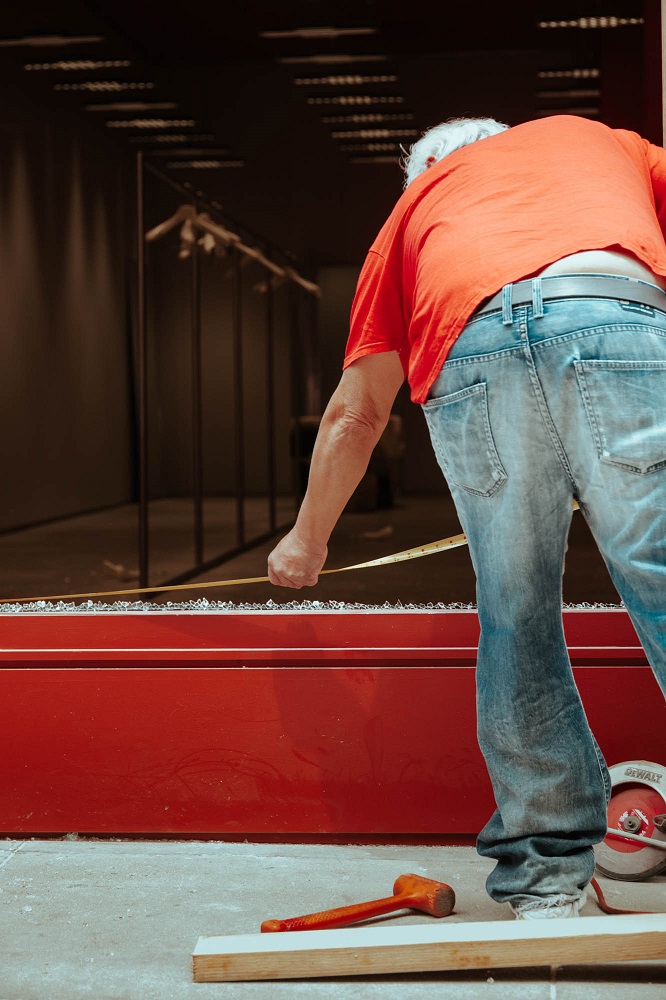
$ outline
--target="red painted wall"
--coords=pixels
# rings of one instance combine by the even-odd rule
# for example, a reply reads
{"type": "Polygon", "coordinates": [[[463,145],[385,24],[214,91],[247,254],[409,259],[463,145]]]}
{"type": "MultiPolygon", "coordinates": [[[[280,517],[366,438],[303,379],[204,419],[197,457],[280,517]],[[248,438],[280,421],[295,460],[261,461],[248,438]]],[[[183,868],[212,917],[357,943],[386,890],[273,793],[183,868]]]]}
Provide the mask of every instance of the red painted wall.
{"type": "MultiPolygon", "coordinates": [[[[4,834],[89,833],[277,838],[442,838],[475,834],[493,810],[491,789],[475,737],[473,668],[479,625],[474,611],[428,612],[99,615],[7,615],[0,620],[3,701],[0,706],[0,793],[4,834]]],[[[593,730],[610,764],[627,759],[661,759],[666,711],[665,704],[624,611],[565,611],[565,627],[577,679],[593,730]]]]}

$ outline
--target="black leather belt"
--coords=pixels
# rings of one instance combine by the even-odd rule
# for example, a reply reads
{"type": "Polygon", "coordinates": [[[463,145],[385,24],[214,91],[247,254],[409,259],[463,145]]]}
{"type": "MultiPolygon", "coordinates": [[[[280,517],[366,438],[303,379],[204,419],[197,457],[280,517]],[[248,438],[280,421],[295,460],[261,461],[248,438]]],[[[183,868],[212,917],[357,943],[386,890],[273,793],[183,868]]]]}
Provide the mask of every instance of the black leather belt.
{"type": "MultiPolygon", "coordinates": [[[[631,278],[598,274],[562,275],[542,277],[542,295],[544,301],[572,297],[590,297],[611,298],[631,302],[638,302],[666,312],[666,293],[658,287],[631,278]]],[[[532,286],[532,278],[513,283],[512,294],[512,307],[532,304],[533,299],[532,286]]],[[[499,292],[481,304],[473,314],[474,317],[502,309],[503,292],[499,292]]]]}

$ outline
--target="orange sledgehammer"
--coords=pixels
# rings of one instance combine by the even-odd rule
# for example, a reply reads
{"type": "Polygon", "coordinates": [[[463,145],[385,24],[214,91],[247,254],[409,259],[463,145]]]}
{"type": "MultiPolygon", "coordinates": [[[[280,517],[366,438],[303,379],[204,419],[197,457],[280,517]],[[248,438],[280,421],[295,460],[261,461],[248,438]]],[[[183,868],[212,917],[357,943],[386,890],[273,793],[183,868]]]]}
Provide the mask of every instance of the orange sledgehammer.
{"type": "Polygon", "coordinates": [[[405,908],[416,909],[435,917],[445,917],[452,913],[455,903],[455,894],[450,885],[413,874],[406,874],[398,877],[393,886],[394,895],[381,899],[346,906],[282,920],[266,920],[261,925],[261,932],[295,931],[336,927],[364,920],[405,908]]]}

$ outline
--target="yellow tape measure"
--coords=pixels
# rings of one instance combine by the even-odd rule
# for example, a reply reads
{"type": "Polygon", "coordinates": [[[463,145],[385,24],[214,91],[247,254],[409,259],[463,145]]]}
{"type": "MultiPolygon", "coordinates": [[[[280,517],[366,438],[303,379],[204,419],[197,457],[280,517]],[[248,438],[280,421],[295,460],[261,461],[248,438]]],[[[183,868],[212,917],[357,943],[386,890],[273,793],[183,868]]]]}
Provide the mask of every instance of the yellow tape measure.
{"type": "MultiPolygon", "coordinates": [[[[109,591],[33,597],[5,598],[0,600],[0,604],[12,603],[85,599],[175,591],[225,587],[258,583],[270,582],[267,576],[175,585],[157,586],[109,591]]],[[[467,544],[467,536],[462,533],[453,536],[372,560],[333,569],[323,569],[319,575],[332,574],[392,564],[434,554],[441,551],[467,544]]],[[[574,501],[573,506],[575,511],[580,506],[574,501]]]]}

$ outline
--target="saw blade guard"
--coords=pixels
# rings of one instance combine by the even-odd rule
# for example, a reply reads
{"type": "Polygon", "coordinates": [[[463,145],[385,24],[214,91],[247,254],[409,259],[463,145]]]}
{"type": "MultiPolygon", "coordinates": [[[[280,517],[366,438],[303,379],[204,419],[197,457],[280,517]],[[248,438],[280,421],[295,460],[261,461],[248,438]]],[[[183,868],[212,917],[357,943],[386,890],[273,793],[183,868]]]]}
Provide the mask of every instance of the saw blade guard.
{"type": "Polygon", "coordinates": [[[666,871],[666,823],[663,818],[666,813],[666,767],[647,760],[635,760],[618,763],[609,769],[611,780],[611,796],[608,807],[608,833],[605,839],[595,847],[596,870],[602,875],[617,880],[642,881],[666,871]],[[619,835],[610,831],[620,831],[619,835]]]}

